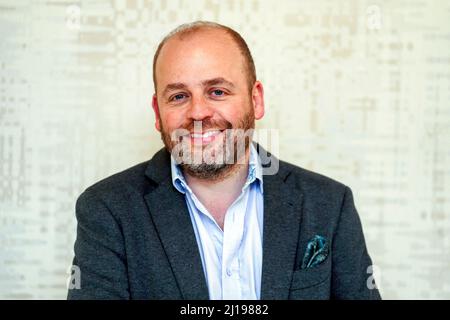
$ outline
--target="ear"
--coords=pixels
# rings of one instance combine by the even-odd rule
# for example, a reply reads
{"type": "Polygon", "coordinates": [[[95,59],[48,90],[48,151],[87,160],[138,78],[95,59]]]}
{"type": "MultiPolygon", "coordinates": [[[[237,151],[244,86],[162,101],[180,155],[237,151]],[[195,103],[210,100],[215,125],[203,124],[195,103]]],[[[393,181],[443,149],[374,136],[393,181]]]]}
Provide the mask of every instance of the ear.
{"type": "Polygon", "coordinates": [[[256,81],[252,89],[252,101],[254,109],[255,119],[257,120],[261,119],[264,115],[265,110],[264,101],[264,91],[262,83],[260,81],[256,81]]]}
{"type": "Polygon", "coordinates": [[[155,116],[155,128],[159,131],[161,131],[160,122],[160,116],[158,103],[156,94],[153,94],[152,101],[152,106],[155,116]]]}

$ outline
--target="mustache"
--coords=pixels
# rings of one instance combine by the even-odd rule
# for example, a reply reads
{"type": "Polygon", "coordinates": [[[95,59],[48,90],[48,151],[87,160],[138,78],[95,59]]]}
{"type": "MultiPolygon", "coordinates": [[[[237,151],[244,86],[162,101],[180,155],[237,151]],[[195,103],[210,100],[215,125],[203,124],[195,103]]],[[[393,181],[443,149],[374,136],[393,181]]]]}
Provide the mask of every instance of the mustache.
{"type": "Polygon", "coordinates": [[[207,120],[191,121],[183,125],[178,129],[185,129],[189,131],[190,132],[194,132],[194,129],[198,129],[200,125],[203,131],[210,129],[218,129],[222,130],[231,129],[233,128],[233,126],[230,122],[226,120],[222,120],[206,119],[207,120]]]}

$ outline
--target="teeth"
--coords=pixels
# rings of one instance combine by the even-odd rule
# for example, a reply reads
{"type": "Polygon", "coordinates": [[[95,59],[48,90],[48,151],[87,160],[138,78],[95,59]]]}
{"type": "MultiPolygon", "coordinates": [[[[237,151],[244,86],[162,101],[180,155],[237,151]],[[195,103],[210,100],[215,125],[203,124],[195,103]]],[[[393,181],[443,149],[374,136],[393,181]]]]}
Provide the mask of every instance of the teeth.
{"type": "Polygon", "coordinates": [[[214,131],[209,131],[203,134],[197,133],[192,133],[191,136],[193,138],[206,138],[216,135],[220,133],[220,131],[216,131],[218,130],[214,131]]]}
{"type": "Polygon", "coordinates": [[[206,133],[202,136],[205,138],[216,135],[217,134],[221,132],[219,131],[210,131],[206,133]]]}

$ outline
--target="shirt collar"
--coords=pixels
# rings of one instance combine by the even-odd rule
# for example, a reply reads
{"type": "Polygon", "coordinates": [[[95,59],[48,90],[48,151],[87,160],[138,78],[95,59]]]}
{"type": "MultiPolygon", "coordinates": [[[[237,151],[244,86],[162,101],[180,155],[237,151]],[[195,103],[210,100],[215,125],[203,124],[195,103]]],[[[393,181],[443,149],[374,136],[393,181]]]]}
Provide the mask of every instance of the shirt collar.
{"type": "MultiPolygon", "coordinates": [[[[247,179],[244,185],[243,190],[249,185],[258,180],[261,192],[263,194],[263,186],[262,167],[260,159],[256,149],[253,143],[250,144],[250,150],[249,169],[247,179]]],[[[171,171],[172,183],[177,190],[181,193],[185,194],[187,191],[191,192],[191,190],[186,182],[180,166],[176,162],[172,155],[171,158],[171,171]]]]}

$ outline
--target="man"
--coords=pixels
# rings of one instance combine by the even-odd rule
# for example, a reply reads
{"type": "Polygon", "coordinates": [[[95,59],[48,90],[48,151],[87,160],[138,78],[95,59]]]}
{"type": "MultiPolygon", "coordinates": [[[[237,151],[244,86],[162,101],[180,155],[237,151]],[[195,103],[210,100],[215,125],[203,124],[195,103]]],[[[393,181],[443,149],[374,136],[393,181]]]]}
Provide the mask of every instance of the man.
{"type": "Polygon", "coordinates": [[[165,147],[154,155],[152,159],[108,178],[88,188],[78,199],[76,209],[78,224],[74,263],[79,273],[79,283],[69,290],[68,299],[380,299],[379,294],[368,271],[372,263],[367,251],[360,221],[349,188],[334,180],[278,160],[255,143],[250,142],[255,121],[264,116],[263,84],[257,80],[253,59],[245,42],[237,32],[225,26],[208,22],[197,22],[178,27],[161,42],[154,57],[153,72],[155,91],[152,102],[156,120],[156,129],[160,131],[165,147]],[[271,162],[262,161],[265,154],[271,162]],[[278,168],[275,173],[266,168],[278,168]]]}

